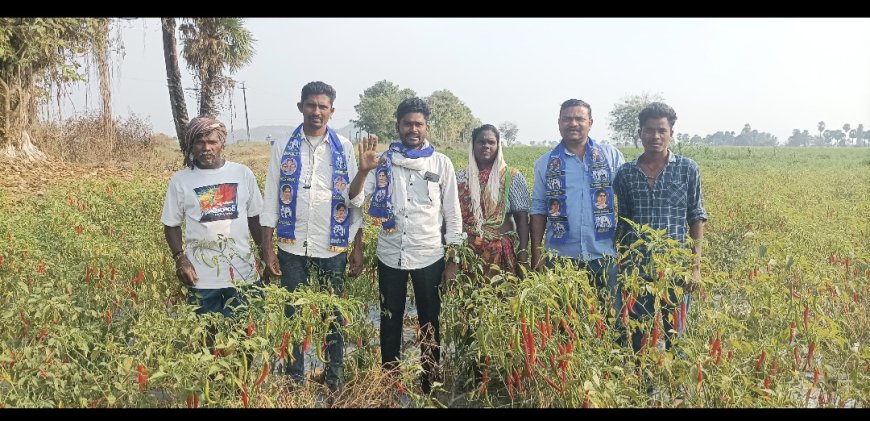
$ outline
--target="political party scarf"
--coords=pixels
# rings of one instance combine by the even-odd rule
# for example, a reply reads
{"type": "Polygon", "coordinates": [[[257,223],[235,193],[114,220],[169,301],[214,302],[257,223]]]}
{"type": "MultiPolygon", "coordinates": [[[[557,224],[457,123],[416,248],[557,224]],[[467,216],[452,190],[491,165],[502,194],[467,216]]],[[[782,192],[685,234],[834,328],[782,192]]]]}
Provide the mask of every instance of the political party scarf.
{"type": "MultiPolygon", "coordinates": [[[[300,174],[302,169],[301,148],[303,137],[302,127],[301,123],[293,133],[281,157],[278,198],[279,204],[279,216],[277,230],[278,241],[289,244],[295,244],[296,208],[300,174]],[[284,191],[290,188],[290,201],[285,200],[284,191]]],[[[331,192],[332,197],[331,204],[329,249],[338,253],[347,250],[349,233],[350,215],[343,195],[348,183],[347,164],[341,143],[336,133],[331,128],[327,126],[328,142],[331,150],[332,160],[331,192]]]]}
{"type": "Polygon", "coordinates": [[[376,169],[375,188],[368,214],[372,217],[374,225],[380,225],[386,233],[390,233],[396,231],[396,223],[393,211],[392,196],[392,165],[396,165],[415,170],[421,170],[425,162],[417,159],[431,156],[435,150],[431,144],[421,149],[407,148],[399,141],[394,141],[385,153],[385,160],[376,169]],[[383,176],[385,181],[380,181],[383,176]]]}
{"type": "MultiPolygon", "coordinates": [[[[613,204],[612,178],[609,165],[599,144],[589,137],[584,157],[585,167],[587,180],[590,180],[590,193],[596,240],[612,238],[615,231],[613,204]],[[602,202],[597,201],[597,196],[603,192],[606,199],[602,202]]],[[[567,240],[570,229],[567,217],[568,213],[566,190],[565,163],[566,156],[564,146],[561,142],[550,154],[545,173],[546,193],[548,210],[547,219],[549,225],[550,243],[555,244],[564,244],[567,240]]]]}

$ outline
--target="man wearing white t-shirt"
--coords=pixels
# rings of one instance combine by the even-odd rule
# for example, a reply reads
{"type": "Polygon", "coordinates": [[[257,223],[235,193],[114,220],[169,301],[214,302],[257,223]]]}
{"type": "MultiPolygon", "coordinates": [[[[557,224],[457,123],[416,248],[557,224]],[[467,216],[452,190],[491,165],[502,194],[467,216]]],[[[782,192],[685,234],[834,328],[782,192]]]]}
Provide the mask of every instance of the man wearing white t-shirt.
{"type": "Polygon", "coordinates": [[[161,221],[164,225],[164,233],[176,266],[176,276],[191,289],[190,302],[200,307],[195,311],[199,314],[219,312],[226,316],[232,316],[234,307],[240,304],[238,293],[231,283],[235,280],[252,283],[258,280],[254,255],[249,243],[252,238],[259,249],[262,237],[259,219],[263,202],[254,174],[247,166],[225,160],[222,154],[227,132],[224,124],[210,117],[197,117],[188,124],[185,135],[187,142],[184,153],[184,168],[173,175],[168,186],[161,221]],[[185,224],[185,238],[182,242],[181,223],[185,224]]]}

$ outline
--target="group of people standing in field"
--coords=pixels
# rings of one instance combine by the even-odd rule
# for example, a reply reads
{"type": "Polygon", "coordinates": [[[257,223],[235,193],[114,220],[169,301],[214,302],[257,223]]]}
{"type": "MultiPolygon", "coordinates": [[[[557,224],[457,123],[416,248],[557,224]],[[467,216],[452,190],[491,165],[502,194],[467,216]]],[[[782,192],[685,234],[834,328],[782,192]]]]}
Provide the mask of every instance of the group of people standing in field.
{"type": "MultiPolygon", "coordinates": [[[[377,242],[377,272],[380,303],[380,343],[383,368],[390,371],[399,361],[408,277],[413,285],[421,334],[422,392],[430,394],[434,369],[440,358],[440,313],[442,288],[456,277],[460,256],[457,249],[465,243],[487,262],[486,275],[502,270],[522,276],[524,270],[544,271],[555,266],[555,257],[587,273],[617,312],[631,304],[631,318],[651,317],[656,297],[644,294],[624,304],[618,273],[630,270],[648,280],[654,279],[648,262],[619,262],[619,251],[635,242],[639,236],[628,221],[665,231],[669,237],[693,247],[692,275],[676,282],[690,292],[700,284],[701,241],[706,219],[697,163],[668,149],[677,115],[668,104],[650,103],[638,116],[638,133],[645,151],[636,159],[627,163],[619,149],[588,137],[593,123],[591,105],[573,98],[562,103],[557,117],[561,143],[536,160],[531,196],[525,176],[505,161],[498,129],[487,123],[472,132],[467,168],[456,171],[449,157],[437,151],[428,138],[430,108],[420,97],[401,101],[395,112],[397,137],[383,153],[376,152],[379,139],[372,135],[359,142],[357,155],[351,142],[328,126],[337,92],[330,85],[317,81],[304,85],[298,107],[304,119],[288,139],[273,143],[262,197],[251,169],[223,158],[227,131],[223,123],[210,117],[197,117],[188,124],[184,141],[184,166],[169,182],[161,219],[179,280],[190,288],[189,301],[199,307],[197,313],[220,312],[229,317],[242,296],[232,282],[239,279],[256,285],[275,277],[291,292],[313,278],[335,294],[342,294],[345,275],[357,276],[363,268],[363,211],[380,227],[377,242]],[[195,247],[196,243],[232,239],[237,252],[221,260],[217,271],[208,256],[219,252],[195,247]],[[250,240],[258,247],[265,269],[258,275],[250,240]]],[[[344,342],[338,328],[343,316],[337,311],[328,337],[325,379],[331,392],[341,391],[344,342]]],[[[285,372],[296,385],[304,382],[304,355],[300,344],[295,344],[285,372]]],[[[641,332],[632,332],[621,339],[635,350],[641,349],[641,332]]],[[[684,330],[665,319],[664,332],[684,330]]],[[[296,308],[287,304],[284,314],[292,318],[296,308]]],[[[640,248],[647,260],[651,250],[640,248]]],[[[670,307],[681,303],[668,300],[670,307]]]]}

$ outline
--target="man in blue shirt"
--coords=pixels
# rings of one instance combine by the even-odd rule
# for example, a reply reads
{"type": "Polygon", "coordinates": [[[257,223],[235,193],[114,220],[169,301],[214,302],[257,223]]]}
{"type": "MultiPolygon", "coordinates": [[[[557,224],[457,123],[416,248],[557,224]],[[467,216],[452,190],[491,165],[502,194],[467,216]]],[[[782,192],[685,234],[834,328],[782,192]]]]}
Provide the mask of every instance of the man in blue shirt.
{"type": "MultiPolygon", "coordinates": [[[[622,165],[617,174],[613,185],[618,201],[619,218],[616,239],[620,249],[633,244],[641,237],[625,219],[640,225],[647,225],[656,230],[664,230],[669,238],[685,243],[687,231],[692,240],[692,266],[690,280],[676,279],[675,284],[690,292],[696,290],[700,280],[701,241],[707,216],[703,206],[699,167],[693,160],[673,153],[668,148],[673,132],[673,126],[677,117],[675,111],[666,104],[653,102],[639,113],[639,134],[644,151],[637,159],[622,165]]],[[[675,288],[668,288],[668,303],[664,299],[660,308],[663,337],[666,338],[666,348],[670,348],[669,332],[673,329],[681,333],[685,328],[685,319],[689,301],[689,293],[677,298],[675,288]]],[[[654,274],[660,279],[665,279],[664,271],[656,269],[651,261],[650,250],[642,244],[638,248],[641,257],[635,261],[626,261],[621,269],[627,272],[637,272],[646,282],[651,282],[654,274]]],[[[655,314],[655,295],[644,293],[626,303],[633,307],[624,311],[625,315],[634,319],[650,318],[655,314]]],[[[643,345],[644,332],[637,330],[632,333],[632,347],[638,352],[643,345]]],[[[652,337],[658,337],[653,331],[652,337]]]]}
{"type": "Polygon", "coordinates": [[[534,269],[541,270],[543,266],[553,268],[553,261],[544,258],[542,246],[546,227],[546,249],[559,257],[570,259],[578,268],[588,270],[600,292],[608,291],[613,298],[617,309],[621,307],[616,291],[617,275],[614,258],[616,254],[613,241],[615,223],[614,218],[612,181],[618,168],[624,161],[623,154],[613,146],[597,142],[588,136],[593,122],[590,105],[582,100],[570,99],[561,104],[558,123],[562,138],[560,144],[537,160],[534,166],[535,173],[532,197],[531,218],[532,262],[534,269]],[[605,206],[597,207],[596,192],[605,191],[605,206]]]}

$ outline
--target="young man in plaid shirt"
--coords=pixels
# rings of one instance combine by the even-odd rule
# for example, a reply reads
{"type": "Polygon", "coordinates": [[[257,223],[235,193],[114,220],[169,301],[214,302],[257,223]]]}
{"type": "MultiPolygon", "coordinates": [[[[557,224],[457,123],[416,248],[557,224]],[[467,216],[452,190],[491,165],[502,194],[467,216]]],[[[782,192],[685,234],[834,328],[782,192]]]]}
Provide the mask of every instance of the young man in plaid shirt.
{"type": "MultiPolygon", "coordinates": [[[[661,308],[663,337],[667,338],[671,328],[681,333],[685,328],[685,316],[689,302],[689,294],[699,286],[700,278],[701,242],[707,215],[703,205],[699,167],[692,159],[674,154],[668,149],[673,133],[673,127],[677,117],[675,111],[665,103],[653,102],[639,113],[639,134],[644,150],[638,158],[621,166],[613,182],[618,208],[618,221],[616,241],[620,249],[638,241],[638,236],[626,219],[640,225],[648,225],[652,228],[665,231],[670,238],[685,243],[687,231],[692,240],[693,258],[690,279],[676,281],[687,293],[679,300],[673,288],[668,288],[669,302],[663,302],[661,308]],[[676,315],[673,320],[667,315],[676,315]]],[[[625,305],[631,305],[627,312],[630,318],[646,318],[654,316],[654,295],[647,293],[638,295],[637,300],[624,301],[625,305]]],[[[620,269],[629,273],[636,268],[640,276],[649,281],[659,274],[650,263],[650,250],[641,244],[642,257],[639,262],[623,262],[620,269]]],[[[644,333],[636,329],[631,335],[632,347],[636,352],[642,348],[644,333]]],[[[666,339],[666,347],[670,349],[670,340],[666,339]]]]}

